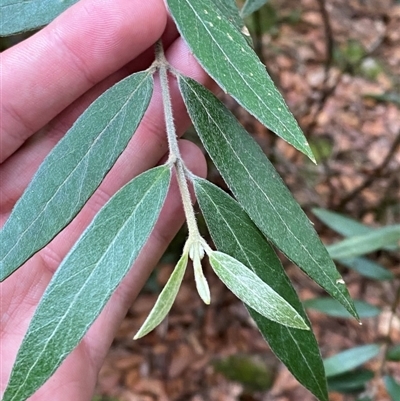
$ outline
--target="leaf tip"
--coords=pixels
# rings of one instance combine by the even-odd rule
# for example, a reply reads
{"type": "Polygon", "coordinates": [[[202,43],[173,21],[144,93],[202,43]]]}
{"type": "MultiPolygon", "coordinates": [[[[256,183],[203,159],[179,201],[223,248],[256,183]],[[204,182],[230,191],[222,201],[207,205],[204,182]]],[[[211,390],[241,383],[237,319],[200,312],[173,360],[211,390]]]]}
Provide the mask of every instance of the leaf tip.
{"type": "Polygon", "coordinates": [[[316,165],[318,164],[315,155],[313,153],[311,148],[307,142],[306,142],[305,146],[303,150],[306,156],[316,165]]]}
{"type": "Polygon", "coordinates": [[[141,330],[139,330],[135,335],[133,338],[134,341],[139,339],[145,336],[147,334],[145,333],[141,333],[141,330]]]}
{"type": "Polygon", "coordinates": [[[311,329],[304,320],[304,319],[301,318],[301,321],[299,321],[299,326],[298,328],[305,331],[310,331],[311,329]]]}

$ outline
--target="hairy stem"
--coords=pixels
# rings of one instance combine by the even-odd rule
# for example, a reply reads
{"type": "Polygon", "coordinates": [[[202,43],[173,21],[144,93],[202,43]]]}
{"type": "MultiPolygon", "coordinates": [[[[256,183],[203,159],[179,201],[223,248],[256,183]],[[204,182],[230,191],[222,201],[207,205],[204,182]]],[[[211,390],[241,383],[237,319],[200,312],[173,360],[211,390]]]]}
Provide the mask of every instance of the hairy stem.
{"type": "Polygon", "coordinates": [[[165,57],[161,41],[158,41],[156,45],[156,64],[158,64],[164,111],[169,150],[169,162],[175,166],[177,179],[189,233],[189,238],[188,242],[202,242],[198,228],[188,186],[185,172],[186,168],[182,158],[180,154],[173,116],[171,99],[169,87],[168,76],[169,64],[165,57]]]}
{"type": "Polygon", "coordinates": [[[166,127],[170,154],[167,162],[175,167],[177,180],[187,224],[189,234],[183,250],[183,254],[187,253],[193,262],[196,287],[201,298],[206,304],[210,304],[210,292],[209,287],[201,266],[201,260],[204,255],[204,249],[209,254],[210,248],[201,236],[198,228],[194,210],[191,200],[187,179],[192,177],[187,169],[180,154],[173,116],[171,99],[170,95],[168,77],[168,71],[172,69],[166,60],[162,46],[161,41],[158,41],[156,47],[156,59],[155,64],[159,70],[160,81],[163,101],[166,127]]]}
{"type": "Polygon", "coordinates": [[[162,97],[164,108],[164,112],[168,143],[170,155],[169,156],[169,162],[172,164],[181,159],[175,127],[172,109],[171,99],[168,80],[168,63],[165,57],[164,52],[161,41],[158,41],[156,45],[156,61],[158,65],[160,81],[162,93],[162,97]]]}

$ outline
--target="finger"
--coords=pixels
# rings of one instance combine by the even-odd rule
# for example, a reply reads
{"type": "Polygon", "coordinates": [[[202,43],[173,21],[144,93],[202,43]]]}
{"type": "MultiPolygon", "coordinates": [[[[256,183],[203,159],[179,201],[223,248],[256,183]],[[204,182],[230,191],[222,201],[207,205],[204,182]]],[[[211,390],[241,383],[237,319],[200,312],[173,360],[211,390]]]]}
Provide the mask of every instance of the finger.
{"type": "Polygon", "coordinates": [[[162,0],[133,1],[129,0],[115,0],[111,1],[83,0],[74,5],[48,26],[32,37],[3,53],[1,58],[2,86],[0,157],[0,163],[11,154],[31,135],[48,122],[87,90],[140,54],[160,37],[166,25],[166,11],[162,0]]]}
{"type": "MultiPolygon", "coordinates": [[[[13,155],[3,163],[1,172],[2,178],[2,185],[0,189],[0,201],[1,219],[0,223],[4,222],[15,203],[22,194],[40,164],[54,146],[58,142],[73,123],[92,101],[111,85],[137,69],[138,65],[136,61],[103,81],[90,90],[87,94],[76,101],[42,130],[31,138],[13,155]]],[[[211,87],[211,81],[198,66],[193,57],[189,53],[181,38],[177,39],[170,45],[171,41],[176,37],[177,33],[173,26],[168,25],[165,34],[166,46],[170,47],[167,52],[167,56],[176,68],[181,68],[184,73],[211,87]]],[[[162,116],[162,109],[159,104],[154,111],[154,101],[144,119],[144,125],[150,125],[159,130],[162,126],[155,116],[162,116]],[[155,119],[154,123],[146,123],[151,118],[155,119]]],[[[187,120],[183,118],[176,119],[178,131],[183,132],[187,124],[187,120]]],[[[180,110],[175,109],[176,116],[180,116],[180,110]]],[[[151,52],[148,56],[153,57],[153,48],[151,52]]],[[[164,129],[161,134],[164,135],[164,129]]]]}

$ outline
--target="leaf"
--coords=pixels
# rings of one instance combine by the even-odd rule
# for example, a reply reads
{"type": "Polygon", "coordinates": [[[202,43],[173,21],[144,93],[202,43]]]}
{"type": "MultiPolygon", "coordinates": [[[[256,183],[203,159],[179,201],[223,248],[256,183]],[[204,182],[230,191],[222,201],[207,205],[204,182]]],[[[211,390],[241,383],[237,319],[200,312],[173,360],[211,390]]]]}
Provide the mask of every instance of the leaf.
{"type": "Polygon", "coordinates": [[[209,305],[211,301],[211,298],[209,286],[206,278],[203,271],[201,263],[201,259],[198,256],[193,259],[193,266],[195,282],[197,291],[199,295],[203,302],[207,305],[209,305]]]}
{"type": "MultiPolygon", "coordinates": [[[[196,177],[193,182],[197,199],[212,238],[218,250],[232,256],[249,268],[292,305],[309,325],[308,320],[302,305],[285,272],[280,261],[272,247],[237,202],[219,188],[207,181],[196,177]]],[[[318,399],[327,401],[328,397],[324,369],[317,342],[312,331],[300,330],[281,325],[266,318],[252,309],[248,307],[249,312],[264,337],[277,357],[283,362],[302,385],[309,389],[318,399]]]]}
{"type": "Polygon", "coordinates": [[[184,253],[179,260],[165,286],[159,296],[154,306],[142,326],[134,337],[134,340],[138,339],[146,335],[159,325],[168,314],[174,302],[182,282],[187,265],[188,259],[188,254],[184,253]]]}
{"type": "Polygon", "coordinates": [[[366,258],[360,257],[356,257],[352,258],[342,259],[337,259],[338,262],[346,267],[356,271],[361,275],[375,280],[392,280],[394,277],[393,273],[382,266],[366,258]]]}
{"type": "Polygon", "coordinates": [[[231,95],[247,110],[263,124],[289,143],[315,161],[313,154],[297,122],[289,110],[282,97],[255,53],[238,30],[215,5],[213,0],[167,0],[168,7],[180,33],[185,40],[198,61],[223,90],[231,95]]]}
{"type": "Polygon", "coordinates": [[[1,21],[0,28],[0,36],[7,36],[34,29],[41,27],[47,24],[72,5],[79,0],[29,0],[2,0],[0,6],[1,21]]]}
{"type": "Polygon", "coordinates": [[[124,149],[138,126],[148,106],[152,94],[153,86],[152,76],[146,71],[132,75],[116,84],[97,99],[78,119],[73,126],[45,159],[22,196],[17,203],[0,233],[0,280],[1,282],[36,252],[42,248],[73,219],[96,189],[124,149]]]}
{"type": "Polygon", "coordinates": [[[242,8],[240,13],[243,19],[249,16],[258,10],[268,2],[268,0],[246,0],[246,1],[242,8]]]}
{"type": "Polygon", "coordinates": [[[267,358],[260,357],[260,355],[253,355],[240,353],[214,359],[212,363],[215,371],[225,376],[229,381],[239,383],[244,387],[244,393],[265,392],[273,386],[276,375],[276,366],[268,363],[267,358]]]}
{"type": "Polygon", "coordinates": [[[387,361],[400,362],[400,344],[390,347],[386,354],[386,359],[387,361]]]}
{"type": "MultiPolygon", "coordinates": [[[[367,226],[355,220],[338,213],[329,211],[325,209],[319,208],[315,208],[311,210],[318,218],[330,228],[340,234],[346,237],[350,237],[362,235],[375,231],[375,228],[367,226]]],[[[396,246],[387,246],[383,249],[390,250],[396,249],[396,246]]]]}
{"type": "Polygon", "coordinates": [[[333,262],[307,217],[293,197],[272,165],[256,143],[238,122],[232,114],[213,94],[196,82],[188,78],[179,76],[179,85],[190,116],[205,148],[227,184],[248,215],[268,239],[331,295],[338,300],[356,317],[356,312],[348,292],[333,262]]]}
{"type": "Polygon", "coordinates": [[[312,211],[318,218],[330,228],[343,236],[350,237],[358,235],[362,235],[371,232],[373,229],[353,219],[347,217],[341,214],[327,210],[322,208],[313,208],[312,211]]]}
{"type": "Polygon", "coordinates": [[[327,246],[327,250],[333,259],[349,258],[366,254],[383,248],[388,245],[400,245],[400,225],[390,225],[373,231],[369,233],[348,238],[332,245],[327,246]]]}
{"type": "Polygon", "coordinates": [[[329,390],[332,391],[344,393],[351,393],[364,390],[367,382],[373,379],[374,375],[374,372],[365,369],[363,370],[359,370],[352,372],[347,372],[342,375],[340,375],[329,378],[328,382],[329,390]]]}
{"type": "Polygon", "coordinates": [[[262,281],[259,277],[243,264],[232,257],[219,251],[212,251],[208,256],[212,268],[221,280],[240,300],[267,318],[280,324],[287,326],[305,330],[309,330],[309,328],[297,311],[283,298],[268,285],[262,281]]]}
{"type": "Polygon", "coordinates": [[[384,93],[378,94],[368,93],[363,95],[363,97],[367,98],[371,98],[376,100],[379,102],[388,102],[393,103],[397,106],[400,106],[400,93],[396,92],[386,92],[384,93]]]}
{"type": "Polygon", "coordinates": [[[400,344],[392,347],[388,349],[386,356],[386,360],[391,361],[399,361],[400,363],[400,344]]]}
{"type": "Polygon", "coordinates": [[[393,401],[399,401],[400,399],[400,385],[394,378],[394,377],[387,375],[383,377],[386,389],[392,400],[393,401]]]}
{"type": "MultiPolygon", "coordinates": [[[[323,313],[329,316],[344,318],[352,318],[351,314],[337,301],[331,298],[314,298],[303,301],[303,305],[307,308],[313,309],[323,313]]],[[[354,300],[355,307],[360,318],[367,318],[374,317],[380,314],[381,310],[378,308],[366,302],[358,300],[354,300]]]]}
{"type": "Polygon", "coordinates": [[[242,18],[239,13],[239,10],[236,4],[236,0],[214,0],[214,4],[222,14],[224,14],[225,18],[233,24],[236,28],[244,37],[249,45],[252,46],[252,40],[247,28],[242,18]]]}
{"type": "Polygon", "coordinates": [[[114,195],[100,211],[60,265],[44,294],[31,322],[18,354],[3,401],[24,401],[40,387],[53,373],[70,352],[76,347],[99,314],[119,284],[128,272],[147,240],[158,217],[168,189],[171,174],[168,166],[161,166],[148,171],[135,178],[114,195]]]}
{"type": "Polygon", "coordinates": [[[342,352],[326,359],[324,361],[326,376],[329,377],[338,375],[352,370],[362,365],[379,354],[380,350],[380,346],[376,344],[369,344],[367,345],[359,346],[342,352]]]}

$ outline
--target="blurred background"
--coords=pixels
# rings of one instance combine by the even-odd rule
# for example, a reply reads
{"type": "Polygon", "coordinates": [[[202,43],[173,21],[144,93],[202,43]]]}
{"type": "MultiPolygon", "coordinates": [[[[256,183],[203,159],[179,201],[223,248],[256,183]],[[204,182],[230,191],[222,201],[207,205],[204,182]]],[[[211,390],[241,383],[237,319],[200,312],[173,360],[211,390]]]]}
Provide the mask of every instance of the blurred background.
{"type": "MultiPolygon", "coordinates": [[[[400,258],[398,232],[393,231],[393,224],[400,224],[400,2],[392,0],[271,0],[246,20],[256,51],[302,127],[318,161],[316,166],[252,118],[227,96],[221,97],[262,148],[313,222],[324,243],[330,245],[351,237],[354,242],[348,253],[335,258],[362,318],[362,327],[287,260],[283,260],[285,268],[307,309],[324,358],[332,401],[400,401],[400,258]],[[355,255],[355,248],[362,250],[355,255]]],[[[189,268],[169,317],[154,331],[139,341],[131,340],[151,309],[179,257],[186,235],[183,227],[165,254],[123,322],[100,374],[95,401],[312,401],[314,397],[299,385],[283,365],[274,357],[241,303],[224,286],[204,263],[205,271],[210,284],[212,301],[211,306],[205,306],[197,295],[192,272],[189,268]]],[[[227,189],[210,161],[209,179],[227,189]]],[[[2,51],[24,37],[1,38],[0,45],[2,51]]],[[[185,136],[198,142],[195,132],[190,129],[185,136]]],[[[204,223],[199,215],[200,225],[208,238],[204,223]]]]}

